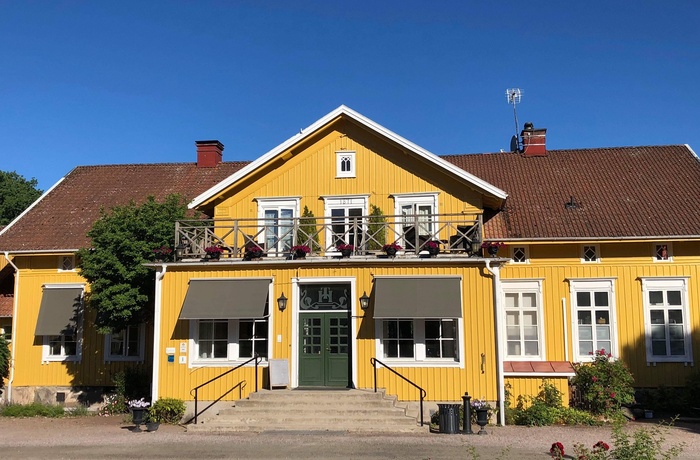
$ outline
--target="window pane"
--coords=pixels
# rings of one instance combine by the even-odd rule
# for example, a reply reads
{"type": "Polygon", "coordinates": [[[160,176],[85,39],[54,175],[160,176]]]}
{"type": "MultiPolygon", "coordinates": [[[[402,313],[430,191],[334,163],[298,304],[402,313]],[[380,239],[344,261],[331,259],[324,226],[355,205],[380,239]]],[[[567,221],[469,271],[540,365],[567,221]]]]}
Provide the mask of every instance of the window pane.
{"type": "Polygon", "coordinates": [[[666,348],[666,342],[664,341],[652,341],[652,354],[655,356],[665,356],[667,355],[666,348]]]}
{"type": "Polygon", "coordinates": [[[522,307],[525,308],[536,308],[536,294],[534,293],[523,293],[522,296],[522,307]]]}
{"type": "Polygon", "coordinates": [[[399,357],[404,358],[413,358],[414,356],[414,350],[413,341],[401,341],[399,345],[399,357]]]}
{"type": "Polygon", "coordinates": [[[679,291],[667,291],[667,297],[669,306],[670,305],[678,306],[682,304],[681,299],[681,292],[679,291]]]}
{"type": "Polygon", "coordinates": [[[456,322],[453,320],[442,320],[442,338],[456,338],[456,322]]]}
{"type": "Polygon", "coordinates": [[[241,320],[239,323],[239,340],[247,340],[253,338],[253,321],[241,320]]]}
{"type": "Polygon", "coordinates": [[[650,291],[649,294],[649,301],[651,305],[663,305],[663,291],[650,291]]]}
{"type": "Polygon", "coordinates": [[[592,324],[592,313],[589,311],[579,311],[578,314],[578,323],[581,324],[592,324]]]}
{"type": "Polygon", "coordinates": [[[518,304],[518,295],[515,293],[506,293],[505,296],[505,307],[508,308],[517,308],[518,304]]]}
{"type": "Polygon", "coordinates": [[[594,297],[595,305],[598,306],[609,306],[608,299],[608,292],[596,292],[594,293],[594,297]]]}
{"type": "Polygon", "coordinates": [[[672,340],[670,343],[671,355],[676,356],[681,356],[686,354],[685,351],[685,342],[682,340],[672,340]]]}
{"type": "Polygon", "coordinates": [[[510,342],[510,341],[507,343],[508,347],[508,355],[513,356],[520,356],[520,352],[521,348],[520,342],[510,342]]]}
{"type": "Polygon", "coordinates": [[[666,337],[666,329],[664,325],[652,325],[651,330],[651,336],[653,340],[658,340],[665,339],[666,337]]]}
{"type": "Polygon", "coordinates": [[[587,355],[592,355],[593,353],[593,343],[589,341],[580,341],[579,344],[579,354],[584,356],[587,355]]]}
{"type": "Polygon", "coordinates": [[[506,312],[506,317],[507,319],[506,324],[509,326],[518,326],[519,324],[519,316],[520,318],[519,312],[515,312],[509,311],[511,312],[506,312]]]}
{"type": "Polygon", "coordinates": [[[253,342],[251,341],[243,341],[239,343],[239,357],[242,358],[252,358],[253,356],[253,342]]]}
{"type": "Polygon", "coordinates": [[[384,335],[383,333],[384,338],[398,338],[398,326],[397,321],[393,320],[387,320],[383,322],[384,335]]]}
{"type": "Polygon", "coordinates": [[[576,293],[577,299],[577,304],[580,308],[581,307],[591,306],[591,302],[590,293],[588,292],[578,292],[576,293]]]}
{"type": "Polygon", "coordinates": [[[430,320],[425,320],[425,335],[426,339],[436,338],[440,338],[440,321],[430,320]]]}
{"type": "Polygon", "coordinates": [[[539,354],[538,347],[538,342],[534,341],[526,341],[524,345],[525,345],[525,355],[530,356],[535,356],[539,354]]]}
{"type": "Polygon", "coordinates": [[[455,345],[454,341],[450,340],[447,340],[442,342],[442,357],[445,358],[455,358],[455,345]]]}
{"type": "Polygon", "coordinates": [[[598,350],[603,349],[608,353],[612,350],[610,341],[598,341],[597,343],[597,347],[596,347],[598,350]]]}
{"type": "Polygon", "coordinates": [[[524,332],[524,338],[527,340],[537,340],[538,336],[537,326],[528,326],[523,328],[524,332]]]}
{"type": "Polygon", "coordinates": [[[213,343],[214,346],[213,355],[214,358],[226,358],[227,356],[227,347],[228,343],[224,341],[218,341],[213,343]]]}
{"type": "Polygon", "coordinates": [[[66,356],[72,356],[77,354],[77,344],[72,337],[73,340],[68,340],[67,338],[65,344],[64,348],[64,352],[66,356]]]}
{"type": "Polygon", "coordinates": [[[665,322],[664,311],[662,310],[652,310],[650,311],[650,315],[651,323],[654,324],[664,324],[665,322]]]}
{"type": "Polygon", "coordinates": [[[526,326],[536,326],[537,324],[537,313],[535,312],[530,311],[528,312],[524,312],[523,315],[523,324],[526,326]]]}
{"type": "MultiPolygon", "coordinates": [[[[596,335],[598,340],[610,340],[610,327],[605,325],[601,326],[600,325],[596,326],[596,335]]],[[[607,351],[611,348],[606,348],[607,351]]]]}
{"type": "Polygon", "coordinates": [[[199,338],[202,340],[213,339],[213,324],[211,321],[201,320],[199,324],[199,338]]]}
{"type": "Polygon", "coordinates": [[[684,340],[684,336],[683,327],[682,325],[673,325],[673,324],[669,326],[669,338],[672,340],[684,340]]]}
{"type": "Polygon", "coordinates": [[[410,321],[399,321],[399,338],[413,338],[413,321],[409,320],[410,321]]]}
{"type": "Polygon", "coordinates": [[[578,331],[579,335],[579,339],[586,340],[591,340],[592,338],[592,327],[590,326],[579,326],[578,331]]]}
{"type": "Polygon", "coordinates": [[[595,312],[596,322],[596,324],[610,324],[610,315],[609,311],[601,311],[599,310],[595,312]]]}
{"type": "Polygon", "coordinates": [[[398,357],[398,340],[384,340],[384,358],[394,358],[398,357]]]}
{"type": "Polygon", "coordinates": [[[678,310],[674,309],[675,310],[670,310],[668,311],[669,321],[670,324],[682,324],[683,322],[683,317],[682,310],[678,310]]]}
{"type": "Polygon", "coordinates": [[[214,324],[214,339],[221,340],[228,340],[228,320],[222,321],[216,321],[214,324]]]}
{"type": "Polygon", "coordinates": [[[426,358],[440,358],[440,341],[436,340],[426,340],[425,344],[426,352],[426,358]]]}
{"type": "Polygon", "coordinates": [[[520,328],[517,326],[508,326],[507,329],[507,339],[510,340],[519,340],[520,338],[520,328]]]}

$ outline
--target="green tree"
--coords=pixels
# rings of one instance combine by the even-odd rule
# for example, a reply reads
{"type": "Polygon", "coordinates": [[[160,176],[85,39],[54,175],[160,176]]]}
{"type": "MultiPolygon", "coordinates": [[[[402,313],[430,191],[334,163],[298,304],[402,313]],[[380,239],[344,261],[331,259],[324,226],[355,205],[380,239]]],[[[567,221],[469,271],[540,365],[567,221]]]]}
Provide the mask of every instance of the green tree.
{"type": "Polygon", "coordinates": [[[9,376],[10,352],[8,344],[4,334],[0,334],[0,396],[4,387],[4,380],[8,378],[9,376]]]}
{"type": "Polygon", "coordinates": [[[304,206],[303,212],[299,224],[297,231],[296,239],[298,245],[306,245],[310,247],[311,252],[317,252],[320,250],[320,246],[315,216],[311,210],[309,210],[307,206],[304,206]]]}
{"type": "Polygon", "coordinates": [[[37,199],[41,196],[42,191],[36,188],[38,184],[35,178],[28,180],[15,172],[8,172],[0,171],[0,225],[5,225],[9,223],[37,199]]]}
{"type": "Polygon", "coordinates": [[[127,326],[151,321],[153,314],[154,286],[154,271],[142,265],[154,260],[154,251],[162,251],[163,247],[173,248],[175,221],[186,218],[187,208],[185,202],[179,195],[170,195],[162,202],[158,202],[151,196],[139,207],[132,201],[127,205],[115,207],[110,211],[101,210],[101,216],[93,225],[87,235],[91,238],[92,247],[80,249],[78,253],[80,273],[90,284],[89,307],[96,310],[96,325],[100,333],[109,333],[121,330],[127,326]]]}

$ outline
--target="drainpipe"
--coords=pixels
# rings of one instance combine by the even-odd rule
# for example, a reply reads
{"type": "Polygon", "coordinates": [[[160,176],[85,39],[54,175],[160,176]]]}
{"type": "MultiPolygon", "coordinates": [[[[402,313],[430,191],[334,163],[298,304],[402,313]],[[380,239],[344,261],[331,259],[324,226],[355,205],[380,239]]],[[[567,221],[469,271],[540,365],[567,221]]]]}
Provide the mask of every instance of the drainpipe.
{"type": "Polygon", "coordinates": [[[9,252],[5,250],[4,254],[5,260],[15,269],[15,280],[13,304],[12,335],[11,344],[12,348],[9,368],[10,372],[8,380],[7,395],[7,404],[11,403],[12,397],[12,386],[14,378],[14,371],[15,353],[17,348],[16,343],[17,332],[16,325],[18,310],[18,299],[19,277],[20,273],[19,269],[12,261],[9,257],[9,252]]]}
{"type": "Polygon", "coordinates": [[[499,403],[500,425],[505,427],[505,389],[503,349],[502,332],[501,330],[503,321],[502,316],[501,296],[500,295],[501,290],[500,269],[499,265],[491,266],[491,260],[485,259],[485,268],[494,275],[493,289],[494,301],[494,310],[497,360],[497,391],[499,403]]]}
{"type": "Polygon", "coordinates": [[[155,282],[154,308],[153,345],[153,367],[151,397],[152,404],[156,402],[158,398],[158,393],[160,358],[159,350],[160,346],[161,311],[162,293],[162,280],[164,277],[167,270],[167,265],[162,263],[160,271],[156,273],[155,282]]]}

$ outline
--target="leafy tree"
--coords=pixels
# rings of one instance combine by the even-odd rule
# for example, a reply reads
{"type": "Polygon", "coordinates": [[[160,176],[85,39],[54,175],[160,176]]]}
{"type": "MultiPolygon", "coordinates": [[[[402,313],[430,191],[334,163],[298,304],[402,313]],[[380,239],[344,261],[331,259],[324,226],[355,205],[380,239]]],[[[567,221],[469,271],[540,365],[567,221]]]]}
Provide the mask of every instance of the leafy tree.
{"type": "Polygon", "coordinates": [[[0,395],[2,394],[2,390],[4,386],[4,380],[9,377],[10,352],[8,344],[4,334],[0,334],[0,395]]]}
{"type": "Polygon", "coordinates": [[[161,204],[151,196],[139,207],[132,201],[127,205],[115,207],[109,212],[101,209],[101,216],[93,225],[88,234],[92,241],[92,248],[83,248],[78,251],[80,275],[90,282],[89,306],[96,310],[96,325],[100,334],[123,330],[126,326],[151,321],[153,313],[154,287],[154,272],[142,264],[153,261],[156,251],[162,252],[163,247],[171,248],[174,240],[175,221],[186,218],[187,208],[185,202],[179,195],[169,195],[161,204]]]}
{"type": "Polygon", "coordinates": [[[38,184],[35,178],[28,180],[15,172],[8,172],[0,171],[0,225],[5,225],[9,223],[37,199],[41,196],[42,191],[36,188],[38,184]]]}
{"type": "Polygon", "coordinates": [[[318,252],[321,248],[320,246],[315,216],[312,211],[308,209],[308,206],[304,206],[303,212],[301,217],[299,226],[297,230],[296,240],[298,245],[306,245],[310,247],[311,252],[318,252]]]}

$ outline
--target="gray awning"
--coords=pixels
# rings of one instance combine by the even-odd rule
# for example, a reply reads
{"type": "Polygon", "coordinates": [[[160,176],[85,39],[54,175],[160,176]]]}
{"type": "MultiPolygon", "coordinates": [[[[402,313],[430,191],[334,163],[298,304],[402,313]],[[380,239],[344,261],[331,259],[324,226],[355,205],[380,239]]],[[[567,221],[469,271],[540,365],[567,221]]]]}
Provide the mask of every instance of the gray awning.
{"type": "Polygon", "coordinates": [[[462,312],[461,279],[456,277],[376,277],[374,283],[374,318],[462,318],[462,312]]]}
{"type": "Polygon", "coordinates": [[[80,312],[83,289],[75,287],[67,288],[50,288],[44,287],[35,333],[38,336],[48,335],[50,336],[59,335],[76,329],[76,319],[80,312]]]}
{"type": "Polygon", "coordinates": [[[270,279],[192,279],[190,283],[179,318],[184,320],[205,319],[251,319],[264,317],[269,291],[270,279]]]}

